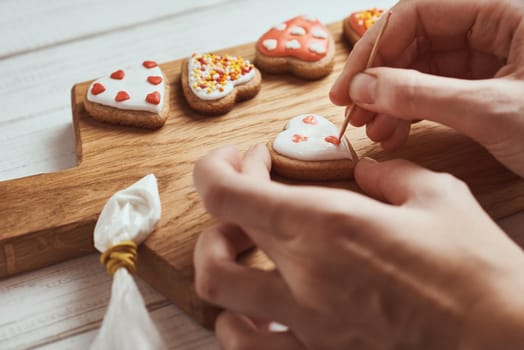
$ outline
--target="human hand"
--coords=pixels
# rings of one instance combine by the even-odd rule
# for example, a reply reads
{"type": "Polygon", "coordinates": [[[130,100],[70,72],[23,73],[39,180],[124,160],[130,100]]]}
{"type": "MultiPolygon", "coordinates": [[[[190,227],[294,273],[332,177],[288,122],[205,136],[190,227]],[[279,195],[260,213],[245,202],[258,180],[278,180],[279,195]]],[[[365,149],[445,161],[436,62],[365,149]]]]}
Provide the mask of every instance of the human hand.
{"type": "Polygon", "coordinates": [[[194,254],[196,290],[200,297],[225,309],[216,322],[217,336],[224,349],[374,349],[513,348],[524,346],[524,301],[521,296],[524,289],[524,280],[520,269],[524,264],[522,251],[494,224],[476,202],[465,185],[450,175],[434,173],[405,161],[376,162],[361,160],[355,170],[356,181],[373,199],[350,191],[300,186],[289,186],[272,182],[269,177],[270,158],[265,146],[258,146],[243,155],[234,148],[224,148],[211,153],[197,163],[194,172],[195,185],[207,210],[224,224],[203,233],[198,239],[194,254]],[[263,271],[240,265],[235,258],[253,244],[265,252],[277,267],[272,271],[263,271]],[[259,325],[275,320],[290,327],[288,332],[269,332],[259,325]]]}
{"type": "Polygon", "coordinates": [[[366,63],[380,26],[380,22],[372,27],[355,46],[348,58],[344,70],[330,92],[332,103],[343,106],[353,102],[359,106],[350,121],[353,126],[366,126],[367,136],[374,141],[380,142],[385,149],[396,149],[405,143],[409,133],[411,121],[421,119],[432,120],[449,126],[479,142],[502,163],[517,174],[524,175],[524,2],[517,0],[445,0],[410,0],[400,2],[392,8],[393,15],[381,41],[375,65],[380,67],[365,70],[366,63]]]}

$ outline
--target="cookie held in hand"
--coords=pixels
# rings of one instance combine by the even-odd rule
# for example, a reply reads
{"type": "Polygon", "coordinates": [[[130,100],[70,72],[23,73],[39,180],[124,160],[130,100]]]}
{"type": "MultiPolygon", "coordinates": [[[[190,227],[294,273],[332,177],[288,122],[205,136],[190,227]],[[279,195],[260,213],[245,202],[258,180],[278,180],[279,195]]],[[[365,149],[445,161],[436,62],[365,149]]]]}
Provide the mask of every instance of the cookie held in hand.
{"type": "Polygon", "coordinates": [[[182,63],[181,74],[181,82],[185,98],[191,108],[196,111],[205,114],[223,114],[228,112],[234,107],[235,103],[244,100],[250,99],[257,95],[260,89],[262,80],[260,72],[247,60],[241,57],[236,57],[227,55],[223,56],[212,54],[196,54],[196,53],[182,63]]]}
{"type": "Polygon", "coordinates": [[[84,106],[91,117],[102,122],[153,129],[159,128],[165,123],[169,110],[169,86],[161,69],[155,61],[145,61],[137,66],[114,71],[110,76],[100,78],[92,82],[87,91],[84,101],[84,106]]]}
{"type": "Polygon", "coordinates": [[[344,136],[342,140],[338,139],[339,130],[335,125],[320,115],[314,114],[302,114],[290,120],[283,131],[271,142],[267,146],[271,154],[272,170],[283,177],[300,180],[321,181],[345,180],[353,178],[353,170],[358,158],[350,143],[344,136]]]}
{"type": "Polygon", "coordinates": [[[334,65],[335,47],[333,37],[324,25],[316,18],[309,16],[297,16],[273,27],[260,38],[256,45],[256,65],[265,72],[276,74],[289,72],[301,78],[313,80],[327,76],[332,70],[334,65]]]}
{"type": "Polygon", "coordinates": [[[349,43],[354,44],[359,40],[370,27],[378,21],[384,12],[385,11],[381,9],[374,8],[372,9],[359,11],[352,13],[347,17],[343,21],[343,30],[344,36],[349,43]]]}

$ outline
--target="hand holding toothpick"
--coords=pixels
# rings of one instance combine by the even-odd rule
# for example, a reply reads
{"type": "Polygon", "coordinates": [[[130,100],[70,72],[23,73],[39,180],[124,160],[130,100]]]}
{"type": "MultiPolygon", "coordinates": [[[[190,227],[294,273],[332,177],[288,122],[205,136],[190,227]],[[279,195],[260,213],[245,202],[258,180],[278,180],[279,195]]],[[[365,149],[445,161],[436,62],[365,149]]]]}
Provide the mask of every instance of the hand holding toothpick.
{"type": "MultiPolygon", "coordinates": [[[[389,22],[392,13],[393,12],[389,11],[380,29],[377,37],[372,48],[366,67],[366,69],[371,67],[375,59],[381,39],[389,22]]],[[[347,111],[345,115],[345,119],[339,135],[337,139],[341,140],[346,130],[351,116],[356,108],[356,104],[352,104],[350,108],[347,111]]]]}

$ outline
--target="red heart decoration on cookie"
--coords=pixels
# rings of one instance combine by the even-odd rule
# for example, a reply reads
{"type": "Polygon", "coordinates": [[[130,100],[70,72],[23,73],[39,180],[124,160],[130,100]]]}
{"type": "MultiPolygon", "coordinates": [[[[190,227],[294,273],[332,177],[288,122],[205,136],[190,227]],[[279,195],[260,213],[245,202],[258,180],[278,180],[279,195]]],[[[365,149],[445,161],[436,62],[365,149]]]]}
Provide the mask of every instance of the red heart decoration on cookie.
{"type": "Polygon", "coordinates": [[[161,76],[149,76],[147,79],[148,82],[154,85],[156,85],[160,84],[163,80],[161,76]]]}
{"type": "Polygon", "coordinates": [[[161,97],[160,93],[156,91],[149,93],[146,97],[146,101],[151,104],[157,105],[160,103],[161,97]]]}
{"type": "Polygon", "coordinates": [[[104,86],[103,85],[99,83],[94,83],[92,87],[91,92],[93,95],[97,95],[105,91],[106,90],[104,86]]]}
{"type": "Polygon", "coordinates": [[[306,124],[314,125],[317,124],[317,120],[316,120],[315,116],[311,115],[309,115],[303,118],[303,122],[306,124]]]}
{"type": "Polygon", "coordinates": [[[123,70],[118,70],[114,72],[109,76],[113,79],[120,80],[122,80],[124,78],[125,74],[123,70]]]}
{"type": "Polygon", "coordinates": [[[115,101],[120,102],[130,99],[130,98],[129,94],[125,91],[119,91],[115,97],[115,101]]]}
{"type": "Polygon", "coordinates": [[[144,61],[143,64],[143,66],[150,69],[151,68],[157,67],[159,65],[154,61],[144,61]]]}
{"type": "Polygon", "coordinates": [[[331,143],[335,145],[338,145],[342,142],[337,138],[339,137],[333,136],[327,136],[326,138],[325,136],[325,141],[329,143],[331,143]]]}
{"type": "Polygon", "coordinates": [[[297,143],[304,142],[308,140],[308,137],[303,135],[298,134],[294,134],[292,140],[293,142],[297,143]]]}

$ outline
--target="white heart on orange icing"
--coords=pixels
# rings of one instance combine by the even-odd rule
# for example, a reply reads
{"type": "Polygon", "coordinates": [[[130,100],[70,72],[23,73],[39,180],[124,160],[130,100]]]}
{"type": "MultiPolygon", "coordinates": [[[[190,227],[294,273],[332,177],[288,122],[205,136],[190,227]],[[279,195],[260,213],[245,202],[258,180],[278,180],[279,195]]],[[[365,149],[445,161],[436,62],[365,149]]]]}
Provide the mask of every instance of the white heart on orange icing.
{"type": "Polygon", "coordinates": [[[331,137],[337,138],[339,131],[335,125],[320,115],[314,114],[303,114],[291,119],[286,126],[285,130],[278,134],[273,143],[273,149],[278,153],[293,159],[308,161],[336,160],[345,159],[352,159],[350,148],[345,137],[339,145],[330,142],[331,137]]]}
{"type": "Polygon", "coordinates": [[[138,110],[158,113],[162,110],[164,102],[165,86],[164,79],[156,85],[149,82],[147,77],[154,76],[163,76],[160,67],[147,68],[142,63],[122,70],[123,79],[115,79],[110,76],[103,77],[96,80],[90,85],[87,95],[87,99],[92,102],[115,108],[129,110],[138,110]],[[160,102],[156,104],[147,103],[146,99],[147,95],[157,91],[160,95],[160,102]],[[98,92],[95,88],[94,95],[92,89],[95,84],[101,84],[106,89],[102,92],[98,92]],[[118,102],[116,96],[123,91],[129,95],[129,99],[118,98],[118,102]]]}
{"type": "Polygon", "coordinates": [[[321,39],[325,39],[328,38],[328,33],[322,29],[320,28],[315,28],[311,30],[311,33],[313,37],[321,39]]]}
{"type": "Polygon", "coordinates": [[[320,42],[312,42],[308,47],[308,49],[319,54],[322,54],[326,52],[325,46],[324,43],[320,42]]]}
{"type": "Polygon", "coordinates": [[[306,34],[306,30],[302,27],[297,25],[290,28],[290,34],[295,35],[297,35],[301,36],[306,34]]]}
{"type": "Polygon", "coordinates": [[[278,43],[276,39],[266,39],[268,40],[264,40],[262,44],[263,44],[265,48],[269,50],[273,50],[276,49],[278,43]]]}
{"type": "Polygon", "coordinates": [[[280,31],[285,30],[287,26],[286,23],[280,23],[272,27],[275,29],[280,31]]]}
{"type": "Polygon", "coordinates": [[[285,47],[291,49],[299,49],[301,46],[299,42],[295,39],[289,41],[287,41],[285,47]]]}

